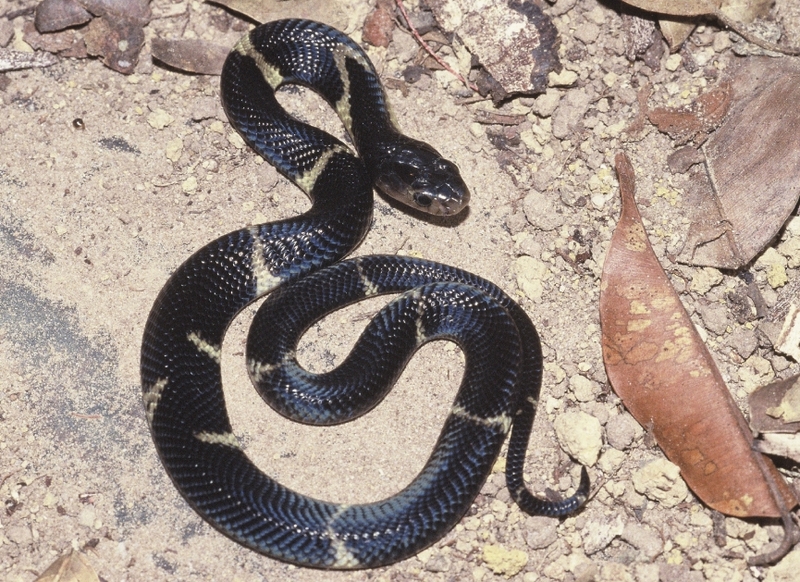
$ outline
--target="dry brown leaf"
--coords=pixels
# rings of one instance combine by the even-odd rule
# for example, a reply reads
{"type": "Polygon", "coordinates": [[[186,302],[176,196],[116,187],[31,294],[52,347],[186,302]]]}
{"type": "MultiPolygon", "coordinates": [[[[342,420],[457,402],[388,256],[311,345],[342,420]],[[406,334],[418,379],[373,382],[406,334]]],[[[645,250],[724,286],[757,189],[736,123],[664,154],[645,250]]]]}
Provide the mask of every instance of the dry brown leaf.
{"type": "Polygon", "coordinates": [[[800,432],[800,376],[794,376],[789,378],[771,383],[756,390],[749,396],[750,416],[750,425],[753,430],[760,433],[795,433],[800,432]]]}
{"type": "Polygon", "coordinates": [[[99,582],[99,578],[85,556],[79,552],[72,551],[60,557],[44,571],[34,582],[99,582]]]}
{"type": "Polygon", "coordinates": [[[691,34],[696,26],[696,23],[692,22],[663,19],[658,19],[659,27],[668,45],[670,52],[674,52],[678,51],[685,41],[691,34]]]}
{"type": "Polygon", "coordinates": [[[728,113],[732,97],[732,91],[730,83],[724,82],[717,87],[704,93],[688,106],[680,108],[657,108],[648,112],[648,119],[662,131],[674,139],[677,145],[683,145],[692,140],[698,145],[704,142],[710,133],[716,129],[728,113]]]}
{"type": "Polygon", "coordinates": [[[676,16],[694,16],[714,14],[722,3],[722,0],[623,0],[627,4],[651,12],[676,16]]]}
{"type": "Polygon", "coordinates": [[[787,104],[800,102],[800,68],[788,59],[750,59],[731,80],[736,93],[731,111],[724,123],[702,146],[706,159],[707,172],[699,172],[692,182],[692,196],[707,200],[704,204],[708,212],[695,212],[679,261],[691,264],[736,269],[748,263],[769,244],[791,214],[800,197],[800,132],[796,131],[800,124],[800,110],[787,104]]]}
{"type": "Polygon", "coordinates": [[[176,69],[195,73],[211,75],[219,75],[230,48],[198,39],[187,39],[169,40],[154,38],[151,45],[152,57],[176,69]]]}
{"type": "Polygon", "coordinates": [[[797,503],[794,494],[768,459],[755,456],[751,432],[743,416],[733,400],[712,358],[653,253],[634,200],[634,169],[623,153],[616,160],[622,200],[622,211],[605,260],[601,285],[600,310],[604,363],[612,385],[634,417],[650,430],[668,458],[680,467],[682,476],[696,495],[711,507],[725,514],[737,516],[781,516],[781,506],[794,507],[797,503]],[[781,500],[773,498],[770,487],[780,492],[781,500]]]}

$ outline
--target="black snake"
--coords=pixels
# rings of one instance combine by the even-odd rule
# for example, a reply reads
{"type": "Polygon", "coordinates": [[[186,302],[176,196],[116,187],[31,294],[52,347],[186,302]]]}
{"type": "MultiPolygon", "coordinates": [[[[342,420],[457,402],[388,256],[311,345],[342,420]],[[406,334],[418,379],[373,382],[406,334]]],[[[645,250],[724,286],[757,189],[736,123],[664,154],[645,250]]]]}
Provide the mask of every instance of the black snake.
{"type": "Polygon", "coordinates": [[[435,214],[454,214],[466,204],[469,195],[455,167],[429,146],[401,135],[393,124],[377,74],[363,51],[347,36],[325,25],[303,20],[286,20],[260,25],[241,40],[228,57],[221,76],[222,101],[231,122],[248,144],[308,193],[313,208],[296,218],[246,228],[227,234],[196,252],[171,275],[155,302],[144,330],[141,364],[144,405],[157,452],[176,487],[201,516],[226,535],[248,547],[275,558],[305,566],[348,569],[381,566],[409,557],[442,537],[466,512],[486,479],[509,430],[511,435],[507,458],[507,484],[513,498],[526,513],[560,516],[574,511],[586,500],[589,480],[584,469],[578,491],[562,503],[537,500],[524,488],[523,466],[541,380],[542,357],[537,332],[523,310],[495,285],[465,271],[419,259],[390,256],[369,256],[340,261],[360,243],[371,223],[373,185],[394,197],[435,214]],[[381,502],[349,506],[317,501],[283,487],[252,464],[234,436],[224,404],[220,368],[220,346],[230,322],[243,307],[271,291],[253,322],[265,321],[270,333],[248,338],[247,365],[263,396],[285,415],[307,423],[334,424],[368,411],[385,395],[413,353],[426,341],[446,337],[461,345],[467,362],[462,384],[433,453],[419,476],[399,494],[381,502]],[[403,293],[376,316],[342,366],[316,377],[298,367],[293,353],[299,337],[312,323],[335,308],[374,294],[403,293]],[[321,94],[337,110],[361,157],[357,158],[337,139],[288,115],[275,100],[275,90],[284,83],[305,84],[321,94]]]}

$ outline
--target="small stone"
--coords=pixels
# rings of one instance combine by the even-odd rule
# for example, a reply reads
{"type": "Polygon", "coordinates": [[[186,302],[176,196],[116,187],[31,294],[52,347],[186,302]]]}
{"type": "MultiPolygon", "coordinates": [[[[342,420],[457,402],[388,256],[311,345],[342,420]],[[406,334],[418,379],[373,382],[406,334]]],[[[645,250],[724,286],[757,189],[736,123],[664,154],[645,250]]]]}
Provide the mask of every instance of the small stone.
{"type": "Polygon", "coordinates": [[[637,582],[659,582],[659,565],[655,563],[651,563],[637,564],[639,563],[633,565],[634,574],[635,574],[637,582]]]}
{"type": "Polygon", "coordinates": [[[692,276],[692,280],[690,284],[690,290],[699,294],[703,295],[708,292],[711,288],[723,282],[723,274],[718,270],[712,267],[705,267],[695,271],[692,276]]]}
{"type": "Polygon", "coordinates": [[[582,375],[576,374],[570,378],[570,386],[575,397],[580,402],[588,402],[594,400],[596,396],[600,393],[600,388],[598,384],[582,375]]]}
{"type": "Polygon", "coordinates": [[[96,512],[93,506],[86,506],[82,508],[78,516],[78,523],[85,527],[92,527],[96,519],[96,512]]]}
{"type": "Polygon", "coordinates": [[[597,521],[593,520],[588,520],[581,532],[584,550],[587,555],[593,554],[607,547],[614,538],[622,534],[624,527],[624,521],[622,515],[618,515],[612,519],[608,518],[597,521]]]}
{"type": "Polygon", "coordinates": [[[450,560],[445,556],[440,554],[430,558],[424,565],[424,570],[432,572],[447,572],[450,568],[450,560]]]}
{"type": "Polygon", "coordinates": [[[542,549],[547,547],[554,543],[557,539],[557,529],[559,522],[558,518],[553,518],[542,516],[527,516],[522,528],[525,533],[525,539],[528,546],[532,549],[542,549]]]}
{"type": "Polygon", "coordinates": [[[606,436],[609,444],[617,450],[622,451],[628,448],[638,436],[642,434],[643,430],[637,421],[629,413],[623,412],[611,417],[606,424],[606,436]]]}
{"type": "Polygon", "coordinates": [[[712,45],[713,50],[718,53],[722,52],[727,49],[731,46],[731,42],[729,34],[725,31],[715,33],[712,45]]]}
{"type": "Polygon", "coordinates": [[[664,549],[664,543],[659,535],[651,529],[637,523],[628,522],[622,531],[621,538],[627,542],[642,553],[642,561],[649,562],[655,559],[664,549]]]}
{"type": "Polygon", "coordinates": [[[589,108],[591,101],[591,97],[587,91],[583,88],[579,88],[568,92],[566,96],[562,99],[552,118],[552,132],[554,136],[560,139],[569,137],[577,128],[589,108]]]}
{"type": "Polygon", "coordinates": [[[670,55],[667,59],[665,63],[665,67],[668,71],[672,72],[676,71],[682,62],[682,58],[680,54],[677,53],[670,55]]]}
{"type": "Polygon", "coordinates": [[[602,444],[602,429],[599,420],[583,412],[569,412],[562,414],[555,419],[554,425],[560,446],[581,464],[589,466],[593,466],[597,461],[602,444]]]}
{"type": "Polygon", "coordinates": [[[183,192],[187,194],[194,192],[198,186],[197,178],[194,176],[190,176],[182,182],[181,187],[183,192]]]}
{"type": "Polygon", "coordinates": [[[496,574],[500,574],[509,577],[516,575],[524,568],[528,561],[528,555],[524,552],[520,550],[508,550],[499,546],[490,544],[483,547],[483,562],[496,574]]]}
{"type": "Polygon", "coordinates": [[[794,235],[778,245],[778,250],[787,260],[787,266],[794,269],[795,268],[800,267],[800,235],[794,235]]]}
{"type": "Polygon", "coordinates": [[[713,303],[706,305],[701,305],[698,310],[703,321],[705,328],[717,335],[722,335],[727,331],[729,323],[727,310],[725,306],[719,303],[713,303]]]}
{"type": "Polygon", "coordinates": [[[599,26],[592,22],[587,22],[578,26],[574,31],[573,36],[585,44],[588,45],[595,42],[599,36],[600,30],[599,26]]]}
{"type": "Polygon", "coordinates": [[[524,199],[523,208],[526,217],[529,223],[538,228],[544,231],[551,231],[563,225],[565,221],[565,216],[557,211],[556,201],[559,200],[554,194],[542,193],[531,189],[524,199]]]}
{"type": "Polygon", "coordinates": [[[540,117],[547,118],[551,116],[556,109],[561,99],[561,93],[559,90],[549,87],[545,93],[536,97],[531,108],[531,111],[540,117]]]}
{"type": "Polygon", "coordinates": [[[566,69],[563,69],[561,73],[556,73],[551,71],[548,75],[548,82],[550,86],[559,87],[570,87],[577,81],[578,77],[577,73],[566,69]]]}
{"type": "Polygon", "coordinates": [[[758,340],[754,331],[742,328],[737,328],[732,332],[727,341],[730,346],[744,359],[746,359],[750,357],[758,346],[758,340]]]}
{"type": "Polygon", "coordinates": [[[166,158],[173,162],[177,162],[180,158],[182,154],[183,150],[183,140],[179,137],[168,142],[165,149],[166,158]]]}
{"type": "Polygon", "coordinates": [[[599,565],[599,573],[598,577],[594,579],[597,582],[634,582],[634,579],[627,566],[624,564],[616,562],[601,562],[599,565]]]}
{"type": "Polygon", "coordinates": [[[147,115],[147,121],[150,126],[156,129],[161,130],[170,125],[175,119],[160,107],[147,115]]]}
{"type": "Polygon", "coordinates": [[[546,264],[542,261],[526,255],[523,255],[516,260],[513,268],[517,278],[517,284],[521,291],[529,298],[537,302],[541,301],[544,292],[543,281],[550,278],[549,270],[546,264]]]}
{"type": "Polygon", "coordinates": [[[626,458],[626,454],[615,448],[608,448],[600,457],[598,463],[598,468],[606,474],[614,474],[622,464],[626,458]]]}
{"type": "Polygon", "coordinates": [[[656,459],[632,474],[632,481],[636,491],[655,501],[659,502],[666,507],[674,507],[684,500],[688,493],[688,489],[680,474],[679,468],[666,459],[656,459]]]}

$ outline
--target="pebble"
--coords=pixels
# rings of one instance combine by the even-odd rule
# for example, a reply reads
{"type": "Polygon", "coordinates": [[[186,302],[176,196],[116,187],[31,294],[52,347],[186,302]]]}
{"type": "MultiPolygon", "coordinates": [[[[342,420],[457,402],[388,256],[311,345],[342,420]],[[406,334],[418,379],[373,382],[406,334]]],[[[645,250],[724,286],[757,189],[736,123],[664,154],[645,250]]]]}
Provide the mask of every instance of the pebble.
{"type": "Polygon", "coordinates": [[[548,81],[550,86],[559,87],[570,87],[577,81],[578,77],[576,72],[565,69],[560,73],[549,72],[548,81]]]}
{"type": "Polygon", "coordinates": [[[622,451],[628,448],[638,436],[642,434],[643,430],[639,424],[630,414],[624,412],[613,416],[609,419],[606,425],[606,437],[609,444],[615,449],[622,451]]]}
{"type": "Polygon", "coordinates": [[[699,306],[698,310],[704,325],[706,329],[717,335],[722,335],[728,330],[728,312],[726,307],[719,303],[711,303],[711,304],[699,306]]]}
{"type": "Polygon", "coordinates": [[[586,113],[589,108],[591,99],[589,94],[584,88],[579,88],[568,92],[562,100],[553,115],[552,126],[552,132],[554,136],[560,139],[566,138],[571,135],[586,113]]]}
{"type": "Polygon", "coordinates": [[[704,267],[693,272],[691,282],[689,286],[690,290],[702,295],[708,292],[711,288],[720,284],[723,280],[723,276],[720,271],[712,267],[704,267]]]}
{"type": "Polygon", "coordinates": [[[570,386],[575,397],[580,402],[586,402],[593,401],[600,392],[600,385],[582,375],[576,374],[570,378],[570,386]]]}
{"type": "Polygon", "coordinates": [[[559,522],[558,518],[553,518],[542,516],[527,516],[523,525],[523,531],[525,531],[525,539],[528,546],[532,549],[541,549],[546,548],[557,541],[557,529],[559,522]]]}
{"type": "Polygon", "coordinates": [[[496,574],[500,574],[509,577],[516,575],[524,568],[528,561],[528,555],[524,552],[520,550],[508,550],[500,546],[488,544],[483,548],[483,562],[496,574]]]}
{"type": "Polygon", "coordinates": [[[535,302],[541,301],[544,291],[543,283],[542,282],[550,278],[549,270],[546,264],[542,261],[526,255],[524,255],[516,259],[513,269],[517,279],[517,285],[524,294],[535,302]]]}
{"type": "Polygon", "coordinates": [[[148,114],[147,121],[150,126],[156,129],[161,130],[170,125],[175,119],[160,107],[148,114]]]}
{"type": "Polygon", "coordinates": [[[546,92],[535,99],[531,108],[531,111],[540,117],[547,118],[553,114],[557,107],[561,99],[561,93],[559,90],[552,88],[548,88],[546,92]]]}
{"type": "Polygon", "coordinates": [[[635,490],[652,500],[657,501],[666,507],[675,507],[685,499],[689,490],[680,475],[679,467],[666,459],[657,459],[647,464],[632,474],[632,480],[635,490]]]}
{"type": "Polygon", "coordinates": [[[587,22],[578,26],[573,33],[573,36],[583,43],[587,45],[595,42],[600,34],[600,29],[598,25],[592,22],[587,22]]]}
{"type": "Polygon", "coordinates": [[[622,534],[625,525],[624,520],[621,514],[618,514],[613,518],[608,517],[600,520],[588,520],[581,532],[584,550],[587,555],[593,554],[607,547],[614,538],[622,534]]]}
{"type": "Polygon", "coordinates": [[[651,561],[663,552],[663,541],[658,533],[640,524],[630,522],[626,523],[620,537],[641,552],[642,561],[651,561]]]}
{"type": "Polygon", "coordinates": [[[530,190],[523,203],[523,209],[528,222],[534,226],[544,231],[551,231],[563,225],[565,221],[564,215],[558,212],[554,195],[551,193],[543,193],[536,190],[530,190]]]}
{"type": "Polygon", "coordinates": [[[599,420],[581,411],[567,412],[558,416],[554,422],[556,434],[561,447],[581,464],[589,466],[593,466],[597,461],[602,444],[602,429],[599,420]]]}

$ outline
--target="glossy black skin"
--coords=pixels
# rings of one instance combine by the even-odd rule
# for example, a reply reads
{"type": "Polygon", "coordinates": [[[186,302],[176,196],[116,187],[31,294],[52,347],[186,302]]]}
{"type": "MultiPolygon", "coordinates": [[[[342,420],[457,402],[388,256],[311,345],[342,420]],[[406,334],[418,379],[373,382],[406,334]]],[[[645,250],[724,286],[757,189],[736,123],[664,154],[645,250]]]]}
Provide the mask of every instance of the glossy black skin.
{"type": "MultiPolygon", "coordinates": [[[[536,499],[523,487],[522,471],[542,375],[542,355],[536,330],[522,309],[493,284],[466,272],[435,263],[404,257],[365,257],[336,264],[361,243],[372,217],[372,182],[391,143],[400,143],[382,117],[389,117],[374,70],[361,64],[360,50],[349,38],[327,26],[299,19],[263,24],[249,34],[250,42],[287,81],[310,85],[333,104],[348,98],[353,115],[351,132],[362,159],[353,156],[336,139],[285,114],[252,55],[232,52],[225,64],[221,80],[223,104],[230,120],[247,142],[284,174],[306,187],[313,207],[302,216],[234,231],[204,246],[175,270],[156,299],[145,327],[141,357],[143,397],[154,442],[164,466],[179,491],[206,521],[237,542],[276,559],[316,568],[370,568],[407,558],[443,536],[463,516],[489,473],[513,418],[506,479],[512,496],[528,513],[564,516],[583,505],[589,490],[585,471],[577,494],[559,504],[536,499]],[[368,363],[360,366],[393,378],[421,342],[446,336],[466,346],[468,372],[436,448],[420,478],[396,496],[378,503],[347,507],[315,500],[286,489],[254,466],[237,444],[225,407],[218,353],[227,329],[238,312],[264,294],[274,290],[262,309],[271,310],[265,320],[288,325],[293,334],[338,304],[377,293],[414,288],[386,308],[375,333],[364,340],[368,363]],[[344,45],[351,93],[346,95],[334,52],[344,45]],[[312,185],[302,178],[318,168],[312,185]]],[[[306,396],[290,405],[308,422],[334,408],[334,423],[371,409],[387,388],[367,386],[339,396],[340,386],[334,386],[333,405],[315,413],[306,396]]],[[[425,145],[421,150],[425,163],[401,161],[400,182],[423,183],[419,203],[431,210],[438,202],[441,191],[405,174],[432,162],[435,174],[452,176],[454,167],[425,145]]],[[[248,359],[266,364],[263,369],[283,374],[292,343],[279,343],[277,356],[248,353],[248,359]]],[[[458,184],[452,188],[468,200],[468,192],[458,184]]],[[[277,326],[265,336],[279,338],[277,326]]],[[[285,378],[278,381],[278,391],[285,390],[285,378]]],[[[352,374],[342,379],[351,385],[352,374]]]]}

